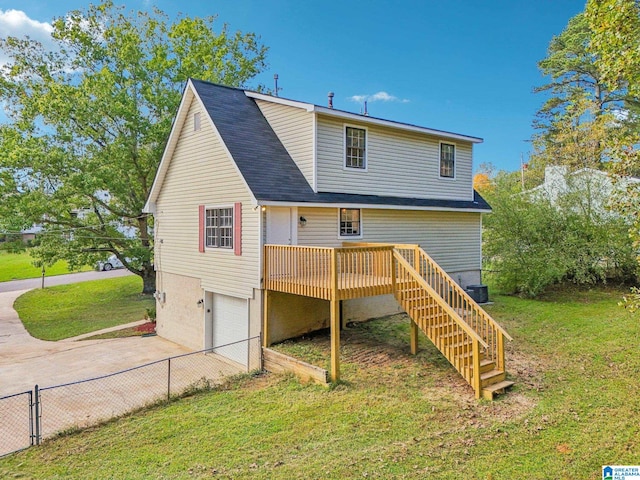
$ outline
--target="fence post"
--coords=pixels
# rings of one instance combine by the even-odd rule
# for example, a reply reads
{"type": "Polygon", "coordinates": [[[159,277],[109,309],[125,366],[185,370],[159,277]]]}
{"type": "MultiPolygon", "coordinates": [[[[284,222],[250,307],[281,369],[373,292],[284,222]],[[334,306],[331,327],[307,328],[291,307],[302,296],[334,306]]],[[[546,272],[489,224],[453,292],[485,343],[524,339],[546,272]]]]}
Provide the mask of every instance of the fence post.
{"type": "Polygon", "coordinates": [[[171,357],[170,357],[167,359],[168,363],[168,369],[167,388],[167,399],[169,402],[170,398],[170,389],[171,369],[171,357]]]}
{"type": "Polygon", "coordinates": [[[35,435],[35,444],[38,445],[40,444],[41,436],[40,413],[40,394],[38,385],[36,384],[34,388],[34,395],[35,399],[34,404],[34,413],[35,435]]]}
{"type": "Polygon", "coordinates": [[[34,416],[33,411],[34,407],[33,396],[33,392],[29,390],[28,394],[29,408],[29,430],[30,446],[34,446],[34,416]]]}

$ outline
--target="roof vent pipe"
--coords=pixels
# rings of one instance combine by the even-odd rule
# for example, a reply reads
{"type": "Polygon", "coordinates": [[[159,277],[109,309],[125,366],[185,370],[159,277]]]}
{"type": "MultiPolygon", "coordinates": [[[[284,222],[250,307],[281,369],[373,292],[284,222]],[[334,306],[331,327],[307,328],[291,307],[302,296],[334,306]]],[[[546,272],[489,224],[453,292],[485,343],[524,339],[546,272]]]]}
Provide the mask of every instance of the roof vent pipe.
{"type": "Polygon", "coordinates": [[[365,99],[364,104],[364,116],[368,116],[368,113],[367,102],[365,99]]]}
{"type": "Polygon", "coordinates": [[[328,95],[328,108],[333,109],[333,100],[334,94],[333,92],[329,92],[328,95]]]}

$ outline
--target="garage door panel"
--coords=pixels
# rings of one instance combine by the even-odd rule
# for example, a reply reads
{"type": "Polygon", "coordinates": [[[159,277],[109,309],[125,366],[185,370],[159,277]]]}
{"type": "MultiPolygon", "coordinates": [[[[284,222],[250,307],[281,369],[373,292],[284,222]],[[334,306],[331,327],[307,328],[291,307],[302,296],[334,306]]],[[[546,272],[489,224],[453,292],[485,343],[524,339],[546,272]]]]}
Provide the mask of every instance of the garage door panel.
{"type": "Polygon", "coordinates": [[[247,343],[248,333],[248,307],[247,300],[220,294],[213,294],[213,316],[212,343],[213,347],[223,347],[215,349],[217,353],[245,366],[248,364],[248,347],[247,343]]]}

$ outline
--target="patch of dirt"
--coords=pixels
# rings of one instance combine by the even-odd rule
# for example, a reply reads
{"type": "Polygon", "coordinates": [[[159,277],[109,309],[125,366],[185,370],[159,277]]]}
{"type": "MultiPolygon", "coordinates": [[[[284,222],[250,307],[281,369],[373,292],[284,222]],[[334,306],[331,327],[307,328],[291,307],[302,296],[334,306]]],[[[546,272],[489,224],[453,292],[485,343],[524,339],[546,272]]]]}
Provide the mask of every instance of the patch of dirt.
{"type": "MultiPolygon", "coordinates": [[[[421,334],[419,353],[415,356],[410,354],[409,339],[399,338],[397,331],[390,330],[388,337],[380,334],[385,331],[367,322],[356,324],[350,324],[348,328],[341,331],[341,363],[355,365],[360,372],[366,372],[369,381],[377,375],[380,382],[384,383],[389,371],[400,372],[404,369],[410,368],[413,375],[423,378],[425,382],[424,395],[435,402],[447,399],[457,404],[461,410],[459,422],[468,427],[480,427],[490,421],[506,421],[523,417],[534,408],[537,402],[529,393],[544,391],[543,375],[546,370],[544,360],[519,350],[516,342],[505,342],[505,353],[508,378],[516,382],[515,391],[496,397],[496,401],[480,403],[476,400],[472,389],[466,382],[450,365],[444,356],[421,334]]],[[[330,353],[330,338],[328,329],[289,341],[295,343],[308,342],[328,360],[330,353]]],[[[403,314],[370,321],[397,324],[409,321],[403,314]]]]}

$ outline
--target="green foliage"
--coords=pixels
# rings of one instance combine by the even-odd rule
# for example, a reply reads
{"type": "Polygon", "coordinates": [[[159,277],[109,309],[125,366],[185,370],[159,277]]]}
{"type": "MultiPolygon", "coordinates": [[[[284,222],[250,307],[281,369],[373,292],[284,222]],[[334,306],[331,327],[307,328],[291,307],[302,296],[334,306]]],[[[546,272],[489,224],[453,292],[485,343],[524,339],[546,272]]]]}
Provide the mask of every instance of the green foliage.
{"type": "Polygon", "coordinates": [[[28,245],[20,239],[13,239],[9,238],[4,241],[0,243],[0,251],[17,254],[25,252],[28,245]]]}
{"type": "Polygon", "coordinates": [[[585,14],[589,27],[593,33],[589,47],[589,51],[596,59],[597,69],[608,86],[624,83],[632,94],[640,97],[640,6],[636,0],[588,0],[586,5],[585,14]]]}
{"type": "Polygon", "coordinates": [[[621,122],[614,116],[625,104],[636,101],[622,82],[606,82],[596,64],[594,56],[589,47],[593,32],[589,21],[582,12],[570,20],[565,30],[550,41],[547,57],[538,63],[541,72],[550,78],[549,83],[537,88],[536,92],[547,92],[551,94],[536,115],[534,126],[538,131],[533,138],[534,151],[531,162],[534,169],[544,170],[546,165],[565,165],[574,169],[586,167],[603,168],[608,158],[605,149],[605,141],[610,132],[621,128],[621,122]]]}
{"type": "Polygon", "coordinates": [[[55,341],[114,326],[140,320],[144,317],[145,311],[155,303],[152,296],[139,294],[141,280],[133,275],[115,278],[77,283],[29,291],[17,299],[14,306],[28,332],[36,338],[55,341]]]}
{"type": "MultiPolygon", "coordinates": [[[[446,360],[432,362],[431,352],[438,352],[421,337],[421,349],[416,357],[408,353],[409,331],[407,320],[381,319],[356,330],[343,349],[359,345],[359,355],[342,352],[346,383],[332,390],[277,375],[240,378],[223,387],[118,419],[103,426],[45,442],[42,446],[0,459],[0,477],[15,478],[238,479],[462,479],[594,479],[611,458],[637,464],[640,445],[637,416],[640,409],[640,357],[636,354],[640,323],[615,305],[621,292],[596,290],[581,292],[574,289],[541,301],[497,296],[488,312],[517,339],[507,345],[507,368],[516,385],[511,392],[492,403],[478,401],[446,360]],[[386,336],[373,335],[375,330],[387,332],[386,336]]],[[[330,342],[316,338],[306,341],[307,347],[326,359],[330,342]]]]}
{"type": "Polygon", "coordinates": [[[146,308],[145,313],[144,319],[149,320],[155,323],[157,314],[156,313],[156,309],[155,302],[152,307],[146,308]]]}
{"type": "Polygon", "coordinates": [[[485,268],[494,273],[496,283],[503,291],[533,297],[538,295],[551,285],[564,282],[582,285],[591,285],[611,281],[632,281],[636,279],[638,268],[632,243],[627,234],[627,226],[621,218],[606,211],[602,203],[583,188],[565,193],[552,200],[541,193],[513,193],[512,189],[498,186],[488,198],[493,208],[493,213],[484,218],[484,244],[485,268]]]}
{"type": "MultiPolygon", "coordinates": [[[[630,94],[636,98],[640,97],[640,4],[634,0],[588,0],[586,7],[585,14],[593,34],[589,48],[590,53],[594,56],[596,65],[604,81],[608,86],[620,84],[624,84],[630,94]]],[[[605,138],[604,147],[612,161],[612,169],[621,176],[640,176],[640,122],[638,113],[640,101],[628,101],[627,110],[630,118],[624,123],[628,126],[605,138]]],[[[636,252],[640,251],[640,187],[636,185],[629,185],[626,194],[614,198],[614,207],[631,219],[629,234],[634,243],[636,252]]],[[[625,300],[625,306],[634,311],[640,308],[640,296],[636,289],[625,300]]]]}
{"type": "Polygon", "coordinates": [[[171,22],[161,10],[128,12],[106,0],[83,10],[75,10],[53,22],[54,50],[49,50],[34,40],[10,37],[0,39],[0,51],[9,61],[0,68],[0,90],[10,122],[0,127],[0,219],[14,231],[39,223],[45,225],[36,254],[46,264],[65,258],[72,266],[90,263],[111,253],[116,254],[129,270],[142,277],[144,292],[153,292],[155,277],[152,262],[151,218],[142,213],[186,81],[190,76],[239,87],[264,69],[266,49],[254,34],[231,33],[225,24],[215,29],[215,17],[198,18],[180,17],[171,22]],[[125,226],[134,238],[122,232],[125,226]]]}

